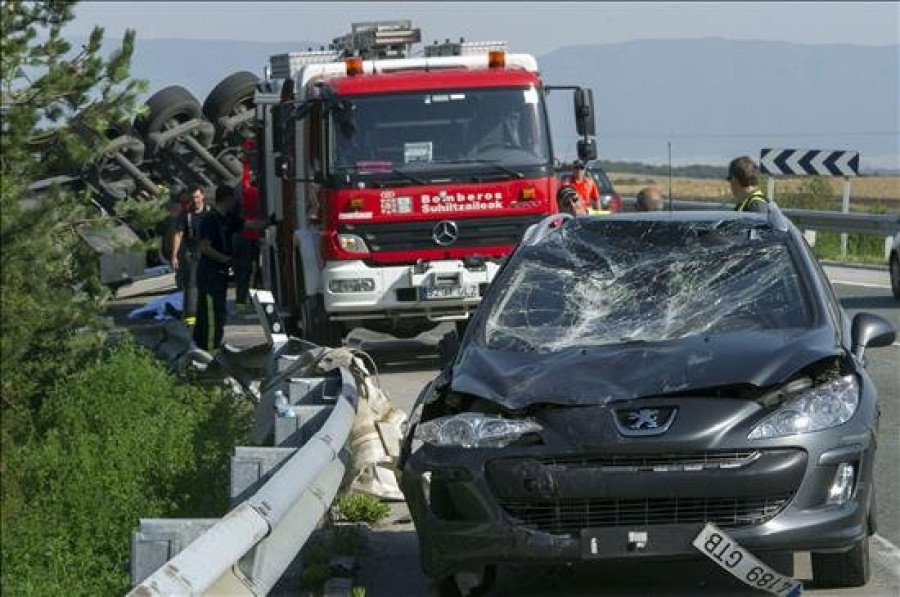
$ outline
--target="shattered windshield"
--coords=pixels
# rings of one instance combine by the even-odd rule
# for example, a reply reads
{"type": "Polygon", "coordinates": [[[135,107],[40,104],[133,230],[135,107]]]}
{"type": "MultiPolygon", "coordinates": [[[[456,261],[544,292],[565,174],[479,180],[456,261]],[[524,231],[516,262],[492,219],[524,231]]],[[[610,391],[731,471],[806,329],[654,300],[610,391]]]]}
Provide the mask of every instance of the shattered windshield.
{"type": "Polygon", "coordinates": [[[738,221],[704,222],[616,221],[577,223],[551,235],[540,245],[523,248],[522,258],[505,275],[502,292],[489,311],[481,340],[491,349],[549,352],[575,347],[671,340],[698,334],[714,334],[737,331],[803,328],[811,326],[811,307],[788,248],[785,234],[738,221]]]}
{"type": "Polygon", "coordinates": [[[464,89],[352,96],[351,126],[342,126],[337,121],[331,128],[332,168],[341,173],[371,173],[399,171],[416,173],[440,171],[464,164],[466,168],[540,165],[550,163],[550,150],[544,109],[540,95],[536,88],[464,89]]]}

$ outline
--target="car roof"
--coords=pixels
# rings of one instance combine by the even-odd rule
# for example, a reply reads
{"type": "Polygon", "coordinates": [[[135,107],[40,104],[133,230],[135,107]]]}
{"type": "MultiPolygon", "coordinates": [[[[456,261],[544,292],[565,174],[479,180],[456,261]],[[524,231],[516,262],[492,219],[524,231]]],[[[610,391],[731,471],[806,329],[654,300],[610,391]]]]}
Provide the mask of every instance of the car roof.
{"type": "Polygon", "coordinates": [[[610,214],[590,216],[580,216],[576,221],[587,219],[609,221],[649,221],[672,222],[707,222],[730,221],[750,221],[764,223],[770,223],[767,213],[756,212],[740,212],[722,209],[722,210],[657,211],[649,212],[618,212],[610,214]]]}

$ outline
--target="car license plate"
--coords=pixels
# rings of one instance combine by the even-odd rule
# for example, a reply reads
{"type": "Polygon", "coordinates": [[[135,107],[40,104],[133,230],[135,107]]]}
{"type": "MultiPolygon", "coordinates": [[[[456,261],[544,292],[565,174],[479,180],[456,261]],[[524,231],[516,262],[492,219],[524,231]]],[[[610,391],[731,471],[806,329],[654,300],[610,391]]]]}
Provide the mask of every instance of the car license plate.
{"type": "Polygon", "coordinates": [[[691,544],[718,565],[749,586],[783,597],[794,597],[802,593],[802,583],[795,579],[779,574],[764,564],[715,525],[708,522],[691,544]]]}
{"type": "Polygon", "coordinates": [[[467,285],[463,286],[457,285],[450,285],[446,286],[436,286],[420,287],[419,292],[420,300],[442,300],[464,298],[474,298],[478,296],[478,287],[474,285],[467,285]]]}

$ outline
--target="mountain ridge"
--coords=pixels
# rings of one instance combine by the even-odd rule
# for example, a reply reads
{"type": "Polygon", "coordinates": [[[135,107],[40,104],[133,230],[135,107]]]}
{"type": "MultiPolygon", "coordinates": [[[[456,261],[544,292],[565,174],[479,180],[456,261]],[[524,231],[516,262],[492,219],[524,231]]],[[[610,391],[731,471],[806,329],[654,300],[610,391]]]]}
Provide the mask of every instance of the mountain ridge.
{"type": "MultiPolygon", "coordinates": [[[[900,45],[806,44],[787,41],[739,40],[715,36],[691,39],[648,39],[623,42],[567,45],[536,57],[544,80],[547,84],[579,84],[593,89],[598,110],[597,121],[600,158],[657,162],[667,159],[668,141],[673,143],[673,160],[727,161],[733,155],[757,155],[761,147],[858,150],[868,168],[900,169],[900,83],[900,45]]],[[[322,47],[323,43],[307,40],[270,42],[168,38],[137,38],[131,75],[150,80],[149,95],[168,85],[183,85],[201,101],[222,78],[245,69],[260,75],[271,54],[322,47]]],[[[564,160],[574,156],[575,139],[570,95],[550,94],[548,102],[556,152],[564,160]]],[[[118,40],[107,40],[111,50],[118,40]]]]}

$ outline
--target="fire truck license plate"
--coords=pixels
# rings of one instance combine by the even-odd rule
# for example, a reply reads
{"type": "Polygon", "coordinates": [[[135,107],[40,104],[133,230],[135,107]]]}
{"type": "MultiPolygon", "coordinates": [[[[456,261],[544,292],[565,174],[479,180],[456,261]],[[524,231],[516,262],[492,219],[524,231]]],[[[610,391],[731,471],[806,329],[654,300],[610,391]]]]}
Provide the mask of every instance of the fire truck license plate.
{"type": "Polygon", "coordinates": [[[420,300],[440,300],[464,298],[474,298],[478,296],[478,287],[474,285],[469,285],[463,286],[453,285],[451,286],[436,286],[420,287],[419,292],[420,300]]]}
{"type": "Polygon", "coordinates": [[[760,589],[781,597],[793,597],[801,595],[802,583],[795,579],[781,575],[764,564],[715,525],[708,523],[694,539],[692,545],[719,566],[749,586],[760,589]]]}

